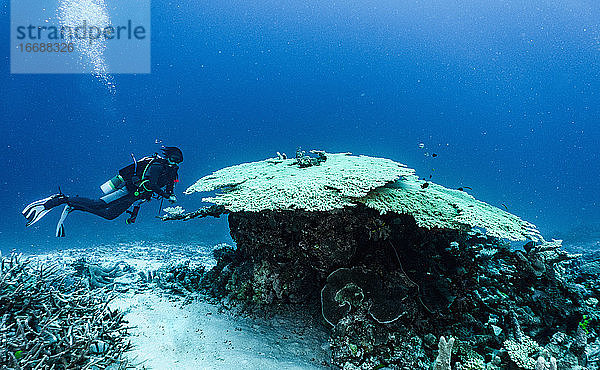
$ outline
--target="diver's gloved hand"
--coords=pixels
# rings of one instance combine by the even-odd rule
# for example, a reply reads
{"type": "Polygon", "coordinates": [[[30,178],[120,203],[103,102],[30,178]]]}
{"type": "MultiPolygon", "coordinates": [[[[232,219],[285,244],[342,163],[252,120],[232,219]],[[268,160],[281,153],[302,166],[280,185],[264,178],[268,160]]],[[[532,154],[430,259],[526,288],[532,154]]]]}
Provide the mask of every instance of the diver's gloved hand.
{"type": "Polygon", "coordinates": [[[168,199],[168,200],[170,203],[174,203],[178,200],[177,199],[175,195],[170,195],[168,199]]]}

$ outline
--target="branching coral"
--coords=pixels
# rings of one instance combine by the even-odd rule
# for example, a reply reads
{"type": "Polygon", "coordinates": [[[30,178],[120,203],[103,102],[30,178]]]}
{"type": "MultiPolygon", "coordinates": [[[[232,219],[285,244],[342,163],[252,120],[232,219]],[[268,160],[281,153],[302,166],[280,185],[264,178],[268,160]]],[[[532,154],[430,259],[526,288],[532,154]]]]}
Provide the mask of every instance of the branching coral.
{"type": "Polygon", "coordinates": [[[124,324],[123,313],[108,309],[109,297],[100,291],[92,291],[79,280],[69,284],[69,275],[63,272],[59,272],[56,266],[48,265],[33,266],[29,261],[11,255],[10,259],[2,259],[0,270],[0,365],[18,369],[45,369],[88,368],[92,367],[103,368],[122,359],[122,354],[129,349],[129,343],[125,341],[126,328],[124,324]]]}
{"type": "Polygon", "coordinates": [[[434,370],[451,370],[451,358],[452,348],[455,342],[455,338],[450,337],[447,341],[444,336],[441,336],[439,341],[438,348],[438,355],[434,363],[434,370]]]}

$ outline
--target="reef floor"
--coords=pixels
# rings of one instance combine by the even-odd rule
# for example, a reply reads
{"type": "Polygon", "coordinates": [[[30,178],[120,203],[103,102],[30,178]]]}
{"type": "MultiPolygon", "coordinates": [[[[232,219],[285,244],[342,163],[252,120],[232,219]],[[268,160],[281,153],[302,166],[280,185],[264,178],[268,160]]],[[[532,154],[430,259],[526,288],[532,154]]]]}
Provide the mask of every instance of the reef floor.
{"type": "Polygon", "coordinates": [[[99,284],[109,283],[117,294],[110,305],[123,311],[129,327],[129,338],[134,348],[125,355],[130,364],[139,369],[316,369],[330,367],[329,333],[324,326],[307,324],[313,320],[300,311],[294,312],[284,310],[278,312],[243,314],[220,303],[214,303],[201,296],[192,294],[174,294],[147,276],[155,275],[165,266],[187,260],[194,266],[212,267],[214,263],[211,246],[155,244],[142,242],[131,244],[105,245],[83,248],[58,250],[43,254],[23,256],[41,263],[56,263],[70,269],[74,262],[83,260],[108,270],[118,265],[119,276],[100,278],[92,272],[92,283],[99,284]]]}

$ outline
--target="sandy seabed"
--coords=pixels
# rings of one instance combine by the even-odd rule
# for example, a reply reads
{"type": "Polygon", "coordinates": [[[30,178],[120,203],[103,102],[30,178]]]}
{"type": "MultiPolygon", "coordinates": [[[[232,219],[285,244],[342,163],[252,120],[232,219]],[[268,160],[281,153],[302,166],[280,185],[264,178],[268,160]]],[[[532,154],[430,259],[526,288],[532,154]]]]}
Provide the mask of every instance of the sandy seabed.
{"type": "Polygon", "coordinates": [[[288,313],[272,314],[265,318],[254,315],[238,315],[219,304],[210,303],[200,296],[191,295],[184,297],[174,295],[165,291],[154,284],[145,284],[142,289],[138,283],[140,272],[155,271],[167,263],[189,260],[191,265],[198,264],[209,268],[214,264],[211,247],[196,245],[171,245],[140,242],[141,243],[95,246],[87,248],[65,249],[28,257],[43,262],[49,262],[67,265],[81,258],[107,267],[123,261],[135,271],[117,279],[121,284],[116,298],[112,301],[111,306],[123,310],[129,327],[129,338],[134,347],[126,356],[138,369],[309,369],[328,368],[330,358],[327,329],[318,325],[309,325],[297,315],[288,313]]]}

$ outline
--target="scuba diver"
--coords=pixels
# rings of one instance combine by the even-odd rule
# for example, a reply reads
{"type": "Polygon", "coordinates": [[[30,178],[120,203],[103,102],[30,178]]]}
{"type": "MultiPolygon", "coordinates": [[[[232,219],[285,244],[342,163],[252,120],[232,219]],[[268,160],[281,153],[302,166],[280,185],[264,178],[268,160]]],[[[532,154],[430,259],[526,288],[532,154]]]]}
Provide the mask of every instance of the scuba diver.
{"type": "Polygon", "coordinates": [[[125,221],[130,224],[135,222],[140,205],[153,197],[157,198],[161,197],[173,203],[177,200],[173,192],[175,183],[178,182],[178,166],[183,160],[183,155],[180,149],[176,147],[162,147],[163,157],[156,153],[152,156],[143,158],[137,161],[132,153],[133,163],[121,169],[116,176],[101,185],[101,189],[105,195],[99,199],[93,199],[76,196],[67,196],[61,192],[44,199],[29,204],[22,212],[27,221],[26,227],[36,223],[51,210],[56,207],[66,203],[56,228],[56,237],[65,237],[64,222],[70,212],[78,210],[94,214],[109,220],[114,219],[125,212],[131,216],[125,221]],[[127,209],[133,206],[132,210],[127,209]]]}

